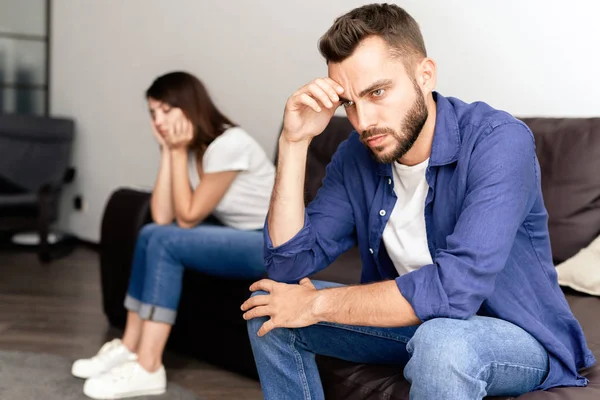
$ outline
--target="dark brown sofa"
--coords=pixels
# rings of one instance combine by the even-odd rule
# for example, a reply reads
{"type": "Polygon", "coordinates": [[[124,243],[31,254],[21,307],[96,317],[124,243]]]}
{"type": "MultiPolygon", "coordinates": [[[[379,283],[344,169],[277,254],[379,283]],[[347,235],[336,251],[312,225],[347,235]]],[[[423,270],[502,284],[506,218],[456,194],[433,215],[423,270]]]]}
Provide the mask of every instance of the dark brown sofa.
{"type": "MultiPolygon", "coordinates": [[[[600,234],[600,119],[565,119],[533,118],[523,120],[534,132],[542,173],[542,182],[546,205],[550,216],[549,225],[555,262],[558,263],[570,257],[600,234]]],[[[169,346],[245,375],[257,377],[239,305],[248,295],[247,289],[250,282],[218,279],[193,272],[185,272],[182,302],[169,346]],[[211,329],[206,329],[207,320],[211,321],[211,329]]],[[[135,235],[144,222],[149,221],[148,208],[149,194],[125,189],[115,191],[108,204],[103,219],[101,253],[101,263],[105,313],[114,325],[123,326],[125,314],[122,305],[127,284],[135,235]]],[[[409,385],[404,379],[400,368],[355,364],[325,357],[317,357],[327,399],[372,400],[408,400],[409,385]]],[[[334,117],[327,130],[312,142],[308,157],[306,191],[306,200],[311,201],[320,185],[327,165],[340,142],[346,138],[352,129],[346,118],[334,117]]],[[[600,299],[565,289],[567,299],[574,313],[582,325],[592,352],[600,359],[600,299]]],[[[591,380],[587,388],[557,388],[544,392],[535,392],[518,397],[524,400],[600,400],[600,365],[581,372],[591,380]]],[[[359,282],[361,264],[357,250],[353,249],[338,258],[330,267],[317,274],[312,278],[347,283],[359,282]]]]}

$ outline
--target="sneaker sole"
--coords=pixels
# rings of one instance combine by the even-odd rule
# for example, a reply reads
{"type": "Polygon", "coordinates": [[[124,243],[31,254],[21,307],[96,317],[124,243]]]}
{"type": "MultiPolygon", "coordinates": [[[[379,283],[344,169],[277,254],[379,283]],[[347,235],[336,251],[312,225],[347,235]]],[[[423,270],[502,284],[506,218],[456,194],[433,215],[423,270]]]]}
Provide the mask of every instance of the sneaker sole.
{"type": "Polygon", "coordinates": [[[108,372],[108,370],[106,371],[102,371],[95,374],[89,375],[78,373],[72,370],[71,372],[72,376],[73,376],[80,379],[88,379],[102,374],[106,372],[108,372]]]}
{"type": "Polygon", "coordinates": [[[149,395],[160,395],[166,393],[166,388],[159,388],[161,389],[156,389],[142,390],[131,392],[120,394],[110,395],[108,396],[94,397],[89,394],[84,392],[85,395],[91,398],[98,400],[114,400],[126,398],[142,396],[149,395]]]}
{"type": "Polygon", "coordinates": [[[80,379],[87,379],[93,377],[93,375],[87,375],[79,373],[73,370],[71,370],[71,372],[72,376],[73,376],[80,379]]]}
{"type": "Polygon", "coordinates": [[[124,361],[120,364],[116,364],[112,367],[102,371],[95,373],[97,374],[87,375],[79,373],[77,373],[73,368],[71,371],[72,376],[82,379],[88,379],[102,374],[109,371],[110,369],[120,365],[128,361],[133,361],[137,360],[137,356],[133,358],[129,358],[128,360],[124,361]]]}

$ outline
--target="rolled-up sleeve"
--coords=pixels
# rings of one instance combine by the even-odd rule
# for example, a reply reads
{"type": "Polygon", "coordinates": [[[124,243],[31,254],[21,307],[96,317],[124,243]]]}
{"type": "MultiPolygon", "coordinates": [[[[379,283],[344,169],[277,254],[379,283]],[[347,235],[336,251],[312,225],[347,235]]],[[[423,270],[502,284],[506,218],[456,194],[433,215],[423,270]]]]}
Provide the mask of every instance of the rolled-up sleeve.
{"type": "Polygon", "coordinates": [[[446,246],[437,250],[432,264],[426,265],[415,271],[396,278],[397,286],[402,294],[412,306],[417,316],[423,321],[439,317],[465,319],[475,314],[483,302],[493,292],[497,275],[502,271],[510,254],[516,236],[535,200],[539,184],[539,170],[535,153],[535,146],[531,132],[519,123],[509,123],[493,129],[479,139],[472,152],[467,175],[467,192],[453,233],[447,237],[446,246]]]}
{"type": "Polygon", "coordinates": [[[295,282],[328,266],[341,254],[353,246],[356,242],[354,214],[343,179],[343,162],[345,155],[347,142],[343,142],[338,148],[326,170],[326,174],[321,187],[315,198],[306,208],[303,228],[289,241],[277,247],[273,247],[268,228],[268,222],[265,223],[264,234],[265,238],[264,257],[268,276],[274,280],[284,282],[295,282]]]}

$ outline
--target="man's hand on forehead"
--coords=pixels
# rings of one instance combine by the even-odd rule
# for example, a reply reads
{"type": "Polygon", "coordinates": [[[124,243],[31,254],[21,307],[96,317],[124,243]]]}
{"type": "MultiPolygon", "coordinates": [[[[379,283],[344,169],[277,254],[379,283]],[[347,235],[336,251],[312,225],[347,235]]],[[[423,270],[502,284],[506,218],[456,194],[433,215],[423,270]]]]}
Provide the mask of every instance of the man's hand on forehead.
{"type": "Polygon", "coordinates": [[[340,104],[340,96],[344,91],[343,87],[329,77],[316,79],[303,86],[290,96],[286,104],[282,137],[289,142],[305,142],[320,134],[326,127],[336,110],[340,104]]]}

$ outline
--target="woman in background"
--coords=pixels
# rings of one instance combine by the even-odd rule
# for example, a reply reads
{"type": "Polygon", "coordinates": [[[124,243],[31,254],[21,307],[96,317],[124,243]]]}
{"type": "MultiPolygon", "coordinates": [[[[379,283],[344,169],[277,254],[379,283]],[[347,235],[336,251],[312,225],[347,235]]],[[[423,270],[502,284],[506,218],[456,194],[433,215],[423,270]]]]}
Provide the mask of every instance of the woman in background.
{"type": "Polygon", "coordinates": [[[174,320],[181,293],[183,272],[187,268],[223,277],[257,279],[264,274],[262,230],[267,212],[274,179],[274,166],[258,143],[219,111],[210,98],[204,86],[196,77],[184,72],[172,72],[157,78],[146,92],[153,133],[161,148],[161,162],[151,201],[153,223],[143,227],[139,234],[134,255],[128,293],[124,304],[128,311],[126,327],[123,337],[104,344],[95,357],[76,361],[72,368],[73,375],[86,379],[83,393],[92,398],[120,399],[125,397],[164,393],[166,389],[166,376],[161,357],[174,320]],[[210,215],[215,216],[221,224],[202,223],[210,215]]]}

